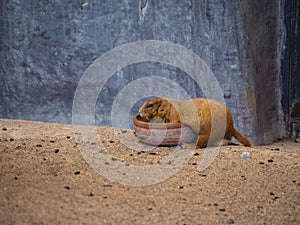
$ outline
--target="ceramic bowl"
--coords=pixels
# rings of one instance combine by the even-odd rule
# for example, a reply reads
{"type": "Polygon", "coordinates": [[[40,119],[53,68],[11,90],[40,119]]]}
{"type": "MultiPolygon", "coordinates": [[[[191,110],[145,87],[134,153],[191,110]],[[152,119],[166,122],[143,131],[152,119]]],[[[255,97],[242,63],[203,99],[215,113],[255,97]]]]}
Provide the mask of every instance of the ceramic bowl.
{"type": "Polygon", "coordinates": [[[159,146],[174,146],[183,143],[188,143],[192,142],[195,138],[195,134],[190,127],[180,123],[151,123],[144,119],[138,114],[136,114],[133,119],[134,125],[134,129],[137,137],[143,142],[150,145],[159,146]]]}

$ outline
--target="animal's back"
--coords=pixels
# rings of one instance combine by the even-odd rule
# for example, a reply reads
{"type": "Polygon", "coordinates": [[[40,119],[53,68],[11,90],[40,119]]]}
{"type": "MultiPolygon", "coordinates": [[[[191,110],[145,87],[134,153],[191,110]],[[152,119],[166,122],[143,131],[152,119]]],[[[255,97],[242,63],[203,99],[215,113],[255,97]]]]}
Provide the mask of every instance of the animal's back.
{"type": "MultiPolygon", "coordinates": [[[[251,145],[250,141],[244,136],[235,129],[231,113],[227,106],[220,102],[213,99],[201,98],[196,98],[188,100],[170,100],[171,104],[175,107],[175,109],[179,114],[180,118],[180,122],[189,126],[197,133],[204,136],[209,137],[202,139],[208,142],[208,138],[211,142],[218,142],[224,138],[227,142],[231,140],[233,136],[239,141],[246,146],[250,147],[251,145]]],[[[205,146],[206,144],[201,143],[197,143],[198,146],[205,146]]]]}
{"type": "Polygon", "coordinates": [[[220,102],[212,99],[202,98],[193,98],[195,99],[186,100],[180,102],[181,106],[179,107],[180,113],[181,122],[189,126],[196,132],[200,129],[202,133],[210,132],[212,123],[215,125],[218,124],[219,128],[223,122],[224,126],[225,126],[227,122],[233,122],[231,121],[227,121],[226,115],[230,113],[226,106],[220,102]]]}

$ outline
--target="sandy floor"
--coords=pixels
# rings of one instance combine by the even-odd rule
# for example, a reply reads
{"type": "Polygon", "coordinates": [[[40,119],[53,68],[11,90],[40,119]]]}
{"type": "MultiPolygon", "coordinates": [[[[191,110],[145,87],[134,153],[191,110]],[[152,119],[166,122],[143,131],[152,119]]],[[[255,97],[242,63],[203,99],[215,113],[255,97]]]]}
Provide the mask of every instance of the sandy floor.
{"type": "MultiPolygon", "coordinates": [[[[103,147],[92,140],[77,140],[81,134],[79,129],[74,133],[73,126],[10,120],[0,120],[0,224],[300,224],[300,144],[295,142],[282,142],[271,145],[249,148],[238,146],[227,146],[222,148],[213,162],[206,170],[200,172],[198,168],[200,161],[204,156],[204,150],[188,150],[177,147],[152,149],[136,140],[132,131],[99,127],[98,132],[103,147]],[[112,162],[104,162],[108,167],[119,161],[129,168],[145,166],[151,168],[147,173],[133,178],[127,177],[124,183],[137,181],[135,185],[125,184],[101,175],[90,166],[92,161],[87,162],[83,157],[82,146],[94,146],[95,156],[89,157],[97,160],[97,150],[100,154],[104,145],[112,162]],[[147,185],[143,182],[143,177],[155,177],[154,165],[163,165],[165,159],[175,151],[184,152],[191,156],[177,173],[170,172],[169,177],[155,184],[147,185]],[[242,159],[241,154],[246,151],[251,154],[251,158],[242,159]],[[131,144],[137,146],[133,150],[131,144]]],[[[169,161],[165,164],[178,166],[176,158],[169,161]]],[[[123,171],[124,178],[129,174],[123,171]]],[[[118,168],[119,173],[123,167],[118,168]]]]}

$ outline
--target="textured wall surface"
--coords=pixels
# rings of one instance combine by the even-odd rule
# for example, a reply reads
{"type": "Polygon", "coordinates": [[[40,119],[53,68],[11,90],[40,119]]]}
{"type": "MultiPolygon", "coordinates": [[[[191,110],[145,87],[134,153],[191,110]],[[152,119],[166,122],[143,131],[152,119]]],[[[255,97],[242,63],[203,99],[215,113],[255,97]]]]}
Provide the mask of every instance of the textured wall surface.
{"type": "MultiPolygon", "coordinates": [[[[149,39],[168,41],[184,46],[200,56],[209,66],[216,76],[224,93],[226,103],[232,111],[237,128],[248,136],[255,143],[266,143],[284,135],[283,117],[280,102],[280,62],[285,33],[283,23],[283,1],[256,0],[252,1],[209,0],[201,1],[196,0],[180,1],[128,0],[121,1],[115,0],[88,1],[85,5],[79,0],[66,1],[54,0],[46,1],[24,0],[11,0],[1,5],[0,64],[0,118],[24,119],[65,123],[71,123],[73,98],[78,82],[90,64],[101,55],[113,48],[130,42],[149,39]]],[[[113,101],[122,88],[138,78],[154,75],[162,76],[175,81],[188,92],[191,97],[203,96],[202,92],[192,79],[183,72],[173,67],[156,63],[140,63],[121,69],[108,81],[99,96],[96,109],[97,125],[111,125],[111,109],[113,101]]],[[[129,118],[135,113],[140,103],[137,103],[129,118]]]]}

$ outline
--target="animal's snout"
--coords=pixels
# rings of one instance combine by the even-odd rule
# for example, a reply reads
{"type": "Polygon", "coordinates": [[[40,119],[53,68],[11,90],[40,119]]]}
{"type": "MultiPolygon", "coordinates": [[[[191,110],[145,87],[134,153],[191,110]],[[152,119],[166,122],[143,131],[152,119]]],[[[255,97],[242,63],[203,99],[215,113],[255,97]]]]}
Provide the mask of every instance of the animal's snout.
{"type": "Polygon", "coordinates": [[[139,113],[140,117],[145,118],[146,118],[146,117],[143,113],[139,111],[139,113]]]}

